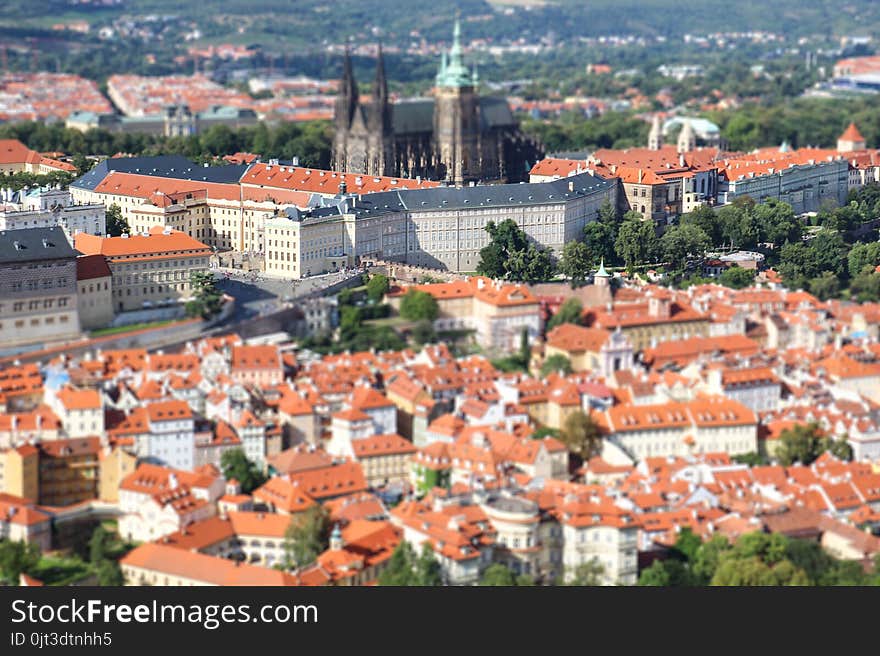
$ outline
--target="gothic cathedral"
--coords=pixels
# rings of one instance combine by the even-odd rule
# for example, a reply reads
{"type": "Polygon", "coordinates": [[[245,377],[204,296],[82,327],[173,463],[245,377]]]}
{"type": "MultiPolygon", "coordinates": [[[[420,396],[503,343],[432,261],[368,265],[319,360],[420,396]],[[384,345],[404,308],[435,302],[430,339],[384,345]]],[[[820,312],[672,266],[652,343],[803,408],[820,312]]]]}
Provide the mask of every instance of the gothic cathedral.
{"type": "Polygon", "coordinates": [[[444,52],[436,81],[433,97],[390,102],[381,47],[378,56],[374,85],[369,100],[361,101],[354,77],[349,52],[345,54],[342,80],[335,107],[335,135],[333,147],[333,167],[337,170],[374,176],[381,175],[414,178],[419,176],[458,185],[470,182],[515,182],[527,180],[530,167],[544,155],[537,143],[524,135],[504,98],[479,97],[477,70],[469,71],[462,61],[459,20],[455,21],[453,44],[448,54],[444,52]]]}

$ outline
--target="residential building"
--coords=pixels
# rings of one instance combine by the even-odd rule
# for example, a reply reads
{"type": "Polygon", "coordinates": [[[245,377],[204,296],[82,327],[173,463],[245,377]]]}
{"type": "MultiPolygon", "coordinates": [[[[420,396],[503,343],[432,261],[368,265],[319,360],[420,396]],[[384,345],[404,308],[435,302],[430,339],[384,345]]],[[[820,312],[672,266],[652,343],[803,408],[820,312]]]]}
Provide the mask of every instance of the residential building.
{"type": "Polygon", "coordinates": [[[76,253],[59,227],[29,228],[0,232],[0,343],[2,349],[74,340],[80,336],[77,297],[76,253]]]}
{"type": "Polygon", "coordinates": [[[135,235],[115,237],[98,237],[81,233],[75,239],[76,249],[87,255],[101,255],[105,257],[112,276],[112,294],[115,312],[131,311],[189,301],[193,294],[191,278],[194,273],[203,273],[208,270],[211,248],[179,231],[159,229],[147,235],[135,235]]]}

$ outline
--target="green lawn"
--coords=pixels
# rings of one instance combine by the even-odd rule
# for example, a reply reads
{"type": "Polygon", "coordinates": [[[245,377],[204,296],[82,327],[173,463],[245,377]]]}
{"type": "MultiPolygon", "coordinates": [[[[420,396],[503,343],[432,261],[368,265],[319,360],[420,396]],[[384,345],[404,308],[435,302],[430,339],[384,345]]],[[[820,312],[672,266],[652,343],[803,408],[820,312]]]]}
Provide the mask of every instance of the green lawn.
{"type": "Polygon", "coordinates": [[[48,556],[44,554],[32,575],[47,585],[66,586],[90,576],[93,572],[91,566],[78,558],[72,557],[48,556]]]}
{"type": "Polygon", "coordinates": [[[363,324],[377,327],[387,327],[398,328],[412,325],[416,322],[409,321],[399,316],[392,316],[379,319],[365,320],[363,324]]]}
{"type": "Polygon", "coordinates": [[[151,322],[139,323],[122,326],[104,328],[92,331],[90,335],[91,338],[136,331],[147,328],[154,328],[174,323],[180,320],[176,319],[151,322]]]}

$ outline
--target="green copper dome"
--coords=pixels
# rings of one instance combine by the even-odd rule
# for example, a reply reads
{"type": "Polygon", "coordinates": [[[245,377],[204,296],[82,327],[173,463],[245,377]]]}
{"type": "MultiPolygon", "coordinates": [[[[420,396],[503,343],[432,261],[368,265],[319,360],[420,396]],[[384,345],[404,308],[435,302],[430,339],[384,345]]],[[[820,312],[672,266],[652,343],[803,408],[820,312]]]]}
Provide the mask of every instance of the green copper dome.
{"type": "Polygon", "coordinates": [[[436,77],[436,86],[456,88],[475,85],[476,79],[476,71],[472,75],[463,63],[462,58],[460,39],[460,22],[456,16],[453,34],[453,43],[447,60],[446,52],[442,56],[440,68],[436,77]]]}

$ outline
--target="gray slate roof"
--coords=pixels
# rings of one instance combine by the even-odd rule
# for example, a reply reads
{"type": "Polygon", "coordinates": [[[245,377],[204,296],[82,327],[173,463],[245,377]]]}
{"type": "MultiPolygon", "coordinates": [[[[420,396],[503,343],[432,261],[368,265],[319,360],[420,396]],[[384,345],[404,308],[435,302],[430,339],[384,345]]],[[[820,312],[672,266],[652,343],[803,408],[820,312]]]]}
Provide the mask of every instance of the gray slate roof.
{"type": "MultiPolygon", "coordinates": [[[[433,126],[435,102],[433,98],[404,99],[392,105],[392,125],[395,135],[433,132],[433,126]]],[[[481,128],[484,131],[494,128],[509,127],[516,127],[517,123],[505,98],[491,97],[481,97],[478,99],[481,128]]]]}
{"type": "Polygon", "coordinates": [[[73,182],[72,186],[83,189],[93,190],[101,183],[110,171],[115,171],[169,178],[220,183],[236,184],[247,169],[247,165],[199,166],[185,157],[178,155],[166,155],[162,156],[122,158],[114,158],[105,160],[81,177],[73,182]]]}
{"type": "Polygon", "coordinates": [[[27,262],[62,259],[74,259],[78,253],[71,245],[60,226],[46,228],[29,228],[17,230],[0,231],[0,263],[6,264],[20,262],[27,262]]]}

